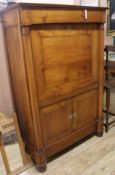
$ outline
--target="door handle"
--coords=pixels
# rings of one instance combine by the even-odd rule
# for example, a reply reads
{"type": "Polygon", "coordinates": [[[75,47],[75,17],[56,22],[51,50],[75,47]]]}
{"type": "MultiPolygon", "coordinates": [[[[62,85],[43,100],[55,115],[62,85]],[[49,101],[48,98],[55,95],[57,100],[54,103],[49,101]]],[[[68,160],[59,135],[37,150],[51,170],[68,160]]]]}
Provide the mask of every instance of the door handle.
{"type": "Polygon", "coordinates": [[[73,119],[74,119],[78,118],[78,114],[77,113],[73,113],[73,119]]]}
{"type": "Polygon", "coordinates": [[[75,119],[79,117],[77,113],[73,112],[75,113],[69,114],[68,118],[71,119],[69,120],[75,119]]]}
{"type": "Polygon", "coordinates": [[[71,120],[73,119],[73,114],[69,114],[68,118],[71,120]]]}

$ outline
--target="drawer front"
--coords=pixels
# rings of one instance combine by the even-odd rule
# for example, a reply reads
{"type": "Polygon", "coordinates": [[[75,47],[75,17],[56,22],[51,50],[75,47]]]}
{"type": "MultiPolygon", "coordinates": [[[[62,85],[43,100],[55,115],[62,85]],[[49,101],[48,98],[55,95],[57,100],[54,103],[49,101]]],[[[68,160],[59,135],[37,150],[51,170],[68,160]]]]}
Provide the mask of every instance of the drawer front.
{"type": "Polygon", "coordinates": [[[91,91],[87,93],[81,95],[75,98],[73,98],[73,130],[77,130],[87,126],[88,125],[96,121],[98,118],[98,90],[94,90],[92,91],[91,91]]]}
{"type": "Polygon", "coordinates": [[[52,23],[76,23],[91,22],[104,23],[105,21],[105,10],[95,10],[87,9],[89,10],[82,9],[72,10],[74,9],[69,10],[57,9],[47,10],[49,9],[44,10],[44,9],[39,10],[35,9],[23,9],[21,12],[21,24],[24,25],[41,24],[47,23],[45,24],[52,23]]]}
{"type": "Polygon", "coordinates": [[[74,25],[68,24],[62,25],[42,25],[31,29],[32,46],[33,52],[33,57],[35,69],[35,73],[37,84],[38,98],[39,102],[53,98],[61,97],[64,95],[72,93],[79,89],[93,84],[98,82],[98,66],[99,62],[98,49],[99,45],[98,38],[98,30],[97,25],[80,25],[72,24],[74,25]]]}
{"type": "Polygon", "coordinates": [[[67,135],[69,135],[71,133],[72,123],[72,104],[71,100],[66,100],[66,101],[55,104],[45,108],[41,110],[40,109],[41,125],[43,136],[43,140],[45,145],[52,144],[50,143],[54,143],[58,140],[61,139],[67,135]]]}

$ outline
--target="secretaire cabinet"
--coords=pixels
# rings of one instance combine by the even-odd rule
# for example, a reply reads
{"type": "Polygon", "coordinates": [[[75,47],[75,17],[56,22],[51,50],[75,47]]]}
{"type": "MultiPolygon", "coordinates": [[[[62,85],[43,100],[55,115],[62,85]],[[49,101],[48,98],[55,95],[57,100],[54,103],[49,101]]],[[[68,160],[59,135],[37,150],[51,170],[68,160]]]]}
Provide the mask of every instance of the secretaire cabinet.
{"type": "Polygon", "coordinates": [[[71,145],[90,134],[95,133],[99,136],[101,136],[103,132],[102,102],[103,90],[103,60],[104,36],[105,8],[58,5],[28,4],[19,3],[10,6],[5,10],[1,12],[4,29],[8,62],[15,105],[18,116],[18,119],[22,136],[25,142],[27,153],[28,151],[40,171],[44,171],[46,168],[46,163],[48,158],[71,145]]]}

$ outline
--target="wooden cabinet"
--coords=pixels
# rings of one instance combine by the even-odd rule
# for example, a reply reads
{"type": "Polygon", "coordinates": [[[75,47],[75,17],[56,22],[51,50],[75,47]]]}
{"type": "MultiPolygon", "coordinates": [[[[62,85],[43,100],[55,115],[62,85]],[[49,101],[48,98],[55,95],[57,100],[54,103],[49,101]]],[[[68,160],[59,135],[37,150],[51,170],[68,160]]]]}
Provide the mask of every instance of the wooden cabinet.
{"type": "Polygon", "coordinates": [[[16,110],[18,115],[18,119],[22,136],[26,145],[26,151],[28,151],[40,171],[44,171],[46,168],[46,162],[48,158],[78,141],[88,135],[96,132],[98,136],[102,136],[103,130],[102,101],[103,91],[103,61],[104,39],[104,30],[105,14],[106,8],[54,5],[32,4],[19,3],[19,4],[12,5],[5,10],[1,12],[1,15],[4,27],[7,51],[9,68],[16,110]]]}

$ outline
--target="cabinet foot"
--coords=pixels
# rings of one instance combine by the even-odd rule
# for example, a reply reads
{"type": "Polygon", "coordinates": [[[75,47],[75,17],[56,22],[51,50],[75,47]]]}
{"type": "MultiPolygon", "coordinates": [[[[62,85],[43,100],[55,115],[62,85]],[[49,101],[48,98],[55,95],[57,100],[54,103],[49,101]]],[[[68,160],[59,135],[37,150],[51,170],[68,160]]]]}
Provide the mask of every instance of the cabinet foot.
{"type": "Polygon", "coordinates": [[[41,173],[46,171],[47,167],[47,165],[46,164],[40,165],[37,164],[36,167],[39,172],[41,172],[41,173]]]}
{"type": "Polygon", "coordinates": [[[37,150],[39,151],[35,152],[34,158],[36,167],[39,172],[41,172],[41,173],[46,171],[47,167],[47,161],[45,155],[45,151],[41,149],[42,150],[37,150]]]}
{"type": "Polygon", "coordinates": [[[97,136],[98,137],[102,137],[103,135],[103,130],[99,130],[99,132],[98,130],[96,134],[97,136]]]}

